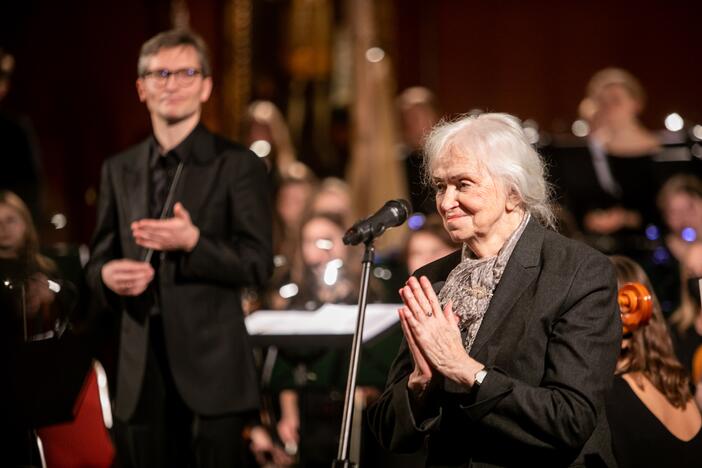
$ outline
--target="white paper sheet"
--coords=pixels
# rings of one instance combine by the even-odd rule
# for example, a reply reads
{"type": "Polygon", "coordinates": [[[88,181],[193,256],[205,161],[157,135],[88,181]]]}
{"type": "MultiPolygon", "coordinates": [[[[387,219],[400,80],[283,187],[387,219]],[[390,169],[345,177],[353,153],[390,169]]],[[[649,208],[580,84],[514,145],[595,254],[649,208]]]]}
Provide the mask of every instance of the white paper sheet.
{"type": "MultiPolygon", "coordinates": [[[[316,311],[311,312],[301,311],[274,311],[262,310],[256,312],[244,318],[249,335],[352,335],[354,331],[356,322],[358,309],[358,305],[344,305],[326,304],[316,311]]],[[[363,341],[367,342],[392,326],[399,321],[397,310],[401,304],[367,304],[364,328],[363,341]]]]}

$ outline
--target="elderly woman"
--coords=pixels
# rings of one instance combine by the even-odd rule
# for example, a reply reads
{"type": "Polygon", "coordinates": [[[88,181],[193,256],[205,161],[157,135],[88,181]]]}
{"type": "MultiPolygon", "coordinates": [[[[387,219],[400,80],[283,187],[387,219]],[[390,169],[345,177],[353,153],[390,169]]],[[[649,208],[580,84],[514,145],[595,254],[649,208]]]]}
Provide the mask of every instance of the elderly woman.
{"type": "Polygon", "coordinates": [[[438,125],[426,142],[427,169],[436,191],[436,206],[452,239],[463,244],[461,249],[418,270],[400,291],[404,306],[399,311],[405,339],[389,374],[386,392],[369,410],[369,423],[381,443],[393,451],[415,451],[428,439],[427,466],[599,466],[614,465],[608,426],[604,414],[604,397],[611,384],[621,339],[616,280],[609,259],[587,246],[565,238],[546,228],[553,225],[543,165],[514,117],[504,114],[484,114],[438,125]]]}

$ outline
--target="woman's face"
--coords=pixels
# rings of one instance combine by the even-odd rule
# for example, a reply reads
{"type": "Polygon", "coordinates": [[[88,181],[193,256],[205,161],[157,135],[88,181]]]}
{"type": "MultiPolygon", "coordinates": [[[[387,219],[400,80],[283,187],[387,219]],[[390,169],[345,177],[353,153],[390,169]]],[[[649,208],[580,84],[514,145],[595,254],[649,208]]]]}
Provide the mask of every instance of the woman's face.
{"type": "Polygon", "coordinates": [[[346,248],[342,242],[343,233],[341,229],[335,224],[327,219],[321,218],[313,218],[305,224],[302,230],[302,256],[304,264],[313,270],[322,269],[330,260],[339,259],[345,260],[346,248]]]}
{"type": "Polygon", "coordinates": [[[351,201],[349,196],[341,191],[333,190],[323,190],[316,195],[313,202],[313,212],[318,213],[337,214],[346,219],[350,214],[351,201]]]}
{"type": "Polygon", "coordinates": [[[508,212],[515,208],[516,203],[508,199],[504,184],[490,175],[474,158],[452,154],[445,154],[438,157],[432,168],[432,179],[436,192],[436,205],[445,227],[453,241],[466,243],[483,242],[502,230],[508,212]]]}
{"type": "Polygon", "coordinates": [[[413,272],[425,265],[431,262],[451,253],[456,248],[446,244],[438,237],[428,232],[417,232],[410,237],[407,248],[407,267],[409,272],[413,272]]]}
{"type": "Polygon", "coordinates": [[[277,210],[284,224],[289,227],[299,226],[299,222],[311,194],[311,189],[309,185],[305,183],[300,183],[294,182],[284,184],[279,190],[276,202],[277,210]]]}
{"type": "Polygon", "coordinates": [[[22,247],[25,241],[26,231],[27,227],[20,214],[11,206],[4,203],[0,203],[0,251],[6,254],[11,254],[11,256],[16,256],[18,252],[22,247]]]}
{"type": "Polygon", "coordinates": [[[595,120],[602,125],[615,125],[628,122],[636,118],[641,109],[641,105],[624,86],[617,84],[611,84],[602,88],[595,97],[596,110],[595,115],[595,120]]]}
{"type": "Polygon", "coordinates": [[[695,197],[683,192],[674,193],[668,197],[664,205],[663,215],[666,223],[673,232],[679,233],[686,227],[698,228],[702,220],[702,199],[695,197]]]}

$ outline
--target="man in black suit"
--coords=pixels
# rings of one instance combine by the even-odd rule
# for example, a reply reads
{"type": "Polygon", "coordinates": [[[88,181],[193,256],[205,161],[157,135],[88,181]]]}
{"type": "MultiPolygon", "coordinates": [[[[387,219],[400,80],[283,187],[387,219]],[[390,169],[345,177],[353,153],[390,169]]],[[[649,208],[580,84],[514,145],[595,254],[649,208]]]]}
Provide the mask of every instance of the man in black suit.
{"type": "Polygon", "coordinates": [[[200,122],[201,106],[209,97],[212,87],[207,51],[202,39],[188,31],[167,31],[144,43],[138,65],[137,91],[150,113],[154,136],[104,162],[102,173],[97,225],[86,275],[90,286],[104,304],[122,313],[115,411],[117,448],[123,466],[240,466],[243,453],[241,432],[258,407],[257,379],[241,307],[240,288],[264,283],[272,270],[271,212],[264,164],[248,150],[209,132],[200,122]],[[176,178],[173,207],[161,215],[170,187],[176,178]],[[154,250],[150,259],[145,252],[154,250]]]}

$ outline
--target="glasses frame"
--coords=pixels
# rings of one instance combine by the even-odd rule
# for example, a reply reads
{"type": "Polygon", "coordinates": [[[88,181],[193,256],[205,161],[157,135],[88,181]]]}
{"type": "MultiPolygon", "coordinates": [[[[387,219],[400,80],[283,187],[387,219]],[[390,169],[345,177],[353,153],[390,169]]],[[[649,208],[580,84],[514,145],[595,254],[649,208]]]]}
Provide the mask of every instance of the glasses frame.
{"type": "Polygon", "coordinates": [[[201,69],[193,67],[188,67],[175,70],[163,69],[151,70],[146,72],[141,75],[141,79],[149,79],[156,87],[161,88],[166,86],[168,80],[172,75],[176,85],[184,87],[191,85],[195,81],[198,76],[203,76],[201,69]]]}

